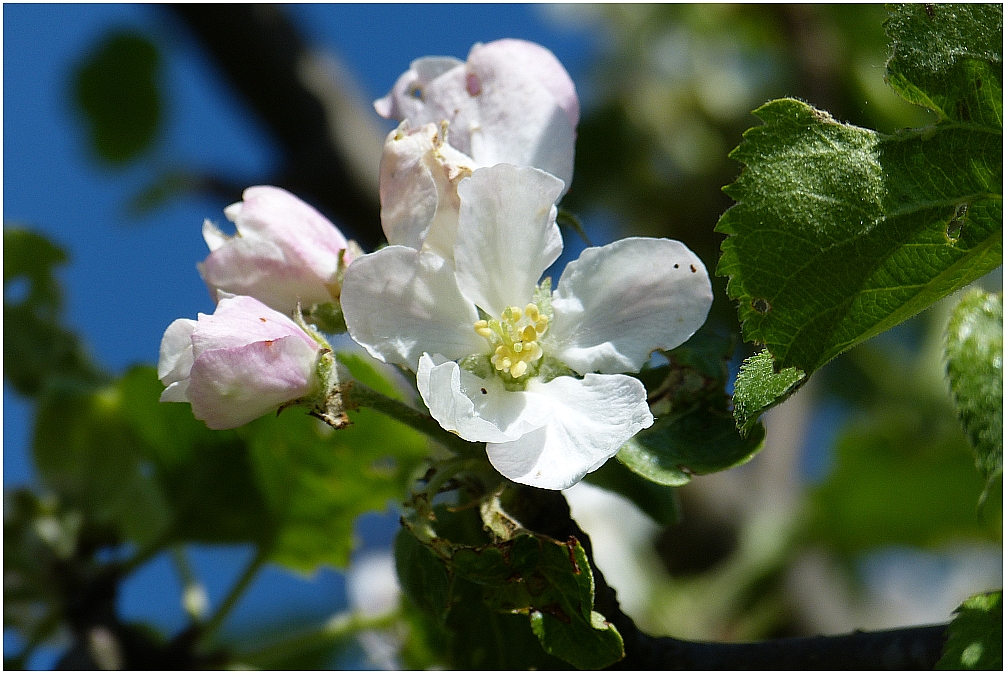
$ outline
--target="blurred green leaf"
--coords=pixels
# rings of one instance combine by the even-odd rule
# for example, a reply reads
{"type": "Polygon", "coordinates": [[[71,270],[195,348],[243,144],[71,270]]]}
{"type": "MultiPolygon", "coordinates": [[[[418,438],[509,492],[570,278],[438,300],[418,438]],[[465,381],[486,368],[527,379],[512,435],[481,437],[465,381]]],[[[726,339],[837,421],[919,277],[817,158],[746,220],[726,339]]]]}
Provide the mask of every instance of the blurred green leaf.
{"type": "Polygon", "coordinates": [[[974,595],[960,605],[955,612],[956,616],[948,628],[948,636],[941,659],[935,669],[963,670],[1003,670],[1003,623],[1002,590],[974,595]]]}
{"type": "Polygon", "coordinates": [[[764,437],[764,429],[758,424],[745,436],[740,435],[730,411],[731,399],[725,392],[727,373],[726,362],[733,349],[732,341],[702,330],[685,345],[664,354],[669,361],[667,366],[645,369],[638,375],[646,386],[651,409],[656,419],[654,425],[638,433],[619,450],[617,458],[635,473],[655,483],[666,486],[680,486],[690,481],[692,475],[717,472],[746,462],[758,452],[764,437]]]}
{"type": "Polygon", "coordinates": [[[74,98],[85,115],[92,144],[100,157],[109,163],[118,164],[130,161],[149,148],[156,136],[161,119],[161,95],[158,88],[160,58],[156,47],[145,37],[134,32],[120,31],[107,36],[79,65],[74,77],[74,98]]]}
{"type": "Polygon", "coordinates": [[[227,543],[248,542],[262,545],[272,540],[277,526],[270,513],[258,482],[246,442],[234,431],[212,431],[192,416],[190,405],[158,402],[163,389],[152,366],[140,366],[130,370],[119,383],[123,414],[132,431],[142,443],[143,454],[154,467],[154,473],[170,506],[172,537],[177,540],[207,543],[227,543]]]}
{"type": "Polygon", "coordinates": [[[66,252],[42,235],[24,229],[4,228],[4,375],[20,394],[36,397],[41,391],[49,377],[56,376],[94,383],[101,381],[102,376],[86,355],[76,335],[61,325],[62,295],[53,270],[67,261],[66,252]]]}
{"type": "Polygon", "coordinates": [[[35,463],[44,482],[70,507],[79,508],[93,524],[116,527],[127,539],[141,543],[149,543],[163,535],[169,524],[166,499],[148,465],[144,463],[142,449],[122,417],[122,397],[114,386],[95,390],[53,381],[40,399],[35,424],[33,450],[35,463]]]}
{"type": "Polygon", "coordinates": [[[978,467],[989,482],[1002,474],[1003,446],[1003,317],[1002,294],[975,290],[964,297],[954,311],[947,330],[946,358],[948,374],[958,413],[975,453],[978,467]]]}
{"type": "Polygon", "coordinates": [[[1001,128],[1003,105],[1002,79],[1003,13],[1001,4],[900,4],[891,6],[891,16],[884,26],[893,43],[893,54],[887,65],[887,82],[906,100],[936,112],[941,121],[1001,128]]]}
{"type": "Polygon", "coordinates": [[[762,413],[785,400],[797,390],[805,378],[804,373],[797,368],[786,368],[776,373],[771,355],[766,349],[745,360],[742,364],[735,383],[733,399],[736,424],[743,435],[749,433],[762,413]]]}
{"type": "MultiPolygon", "coordinates": [[[[429,451],[425,436],[398,422],[371,410],[350,411],[350,427],[336,431],[298,409],[290,409],[275,417],[265,417],[244,427],[239,433],[248,440],[257,482],[279,527],[270,560],[301,572],[312,572],[320,563],[343,567],[348,564],[352,543],[353,524],[357,516],[366,512],[386,509],[390,504],[401,502],[414,473],[429,451]]],[[[359,356],[341,356],[340,360],[347,365],[356,379],[388,395],[400,397],[399,393],[359,356]]]]}
{"type": "Polygon", "coordinates": [[[908,400],[906,405],[883,409],[847,428],[836,441],[834,468],[825,482],[812,490],[808,529],[810,537],[844,555],[851,555],[887,545],[907,545],[933,547],[952,540],[975,539],[1002,542],[1001,489],[997,503],[991,497],[981,518],[975,504],[983,489],[983,480],[974,470],[966,443],[950,412],[908,400]]]}

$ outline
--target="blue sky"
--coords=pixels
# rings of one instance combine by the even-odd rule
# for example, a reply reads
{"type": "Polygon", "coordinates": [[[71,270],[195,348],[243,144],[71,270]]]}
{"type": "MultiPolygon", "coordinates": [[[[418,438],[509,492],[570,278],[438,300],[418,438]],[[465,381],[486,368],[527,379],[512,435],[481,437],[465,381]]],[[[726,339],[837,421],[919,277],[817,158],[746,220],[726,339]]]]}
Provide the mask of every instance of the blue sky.
{"type": "MultiPolygon", "coordinates": [[[[160,6],[112,4],[54,5],[5,4],[3,9],[4,161],[3,222],[39,229],[68,250],[72,261],[61,270],[68,325],[80,333],[99,364],[116,373],[137,362],[154,363],[163,329],[174,319],[212,311],[213,305],[194,265],[208,254],[199,232],[203,218],[223,219],[219,203],[194,197],[176,200],[140,221],[126,216],[125,203],[154,177],[159,167],[179,165],[200,168],[250,185],[263,181],[276,161],[278,151],[261,126],[226,87],[195,41],[160,6]],[[69,85],[75,65],[108,31],[121,28],[137,29],[155,41],[163,57],[162,82],[167,103],[166,123],[154,151],[139,161],[119,169],[101,168],[91,157],[82,122],[73,109],[69,85]]],[[[434,53],[464,58],[473,43],[512,36],[537,41],[554,51],[579,85],[596,42],[590,34],[554,24],[539,5],[331,5],[307,4],[288,7],[307,40],[336,53],[371,99],[383,95],[413,58],[434,53]]],[[[236,624],[276,610],[330,613],[346,603],[342,575],[325,570],[308,582],[268,568],[231,616],[236,624]]],[[[123,590],[119,608],[126,617],[153,621],[169,629],[179,629],[184,618],[178,602],[178,582],[166,557],[145,566],[123,590]]],[[[31,423],[29,406],[4,385],[4,487],[31,482],[33,473],[27,451],[31,423]]],[[[250,553],[247,549],[200,549],[192,551],[192,561],[209,592],[211,604],[220,601],[250,553]]],[[[398,522],[395,515],[374,515],[361,522],[358,535],[364,548],[387,546],[398,522]]],[[[30,663],[36,667],[50,667],[57,652],[46,651],[30,663]]]]}

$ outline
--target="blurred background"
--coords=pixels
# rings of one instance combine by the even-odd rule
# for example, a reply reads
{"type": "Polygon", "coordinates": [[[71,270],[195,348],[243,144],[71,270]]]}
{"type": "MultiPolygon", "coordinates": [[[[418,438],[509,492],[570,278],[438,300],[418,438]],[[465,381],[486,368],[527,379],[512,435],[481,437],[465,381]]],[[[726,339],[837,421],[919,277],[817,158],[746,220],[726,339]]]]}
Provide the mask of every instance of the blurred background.
{"type": "MultiPolygon", "coordinates": [[[[222,209],[251,184],[278,184],[302,196],[370,250],[380,242],[376,172],[384,136],[395,125],[377,117],[369,103],[385,93],[412,59],[427,55],[465,57],[472,43],[517,36],[549,47],[571,73],[581,99],[575,178],[562,206],[578,215],[595,246],[629,235],[665,236],[683,240],[714,270],[721,238],[712,228],[731,202],[720,190],[741,168],[726,156],[757,121],[749,112],[772,98],[796,96],[844,121],[887,132],[928,122],[927,113],[900,100],[884,83],[886,12],[880,5],[306,5],[205,8],[140,5],[4,5],[4,11],[4,224],[37,230],[65,249],[71,259],[59,269],[66,325],[78,332],[96,364],[116,375],[134,363],[154,363],[163,329],[176,318],[212,312],[213,304],[194,266],[208,254],[199,232],[204,217],[223,222],[222,209]]],[[[967,595],[1003,584],[1001,488],[977,509],[982,483],[951,404],[942,364],[942,337],[950,304],[946,302],[837,358],[767,418],[768,439],[760,456],[741,468],[697,479],[680,489],[681,521],[662,529],[622,498],[583,483],[568,492],[574,516],[592,536],[598,564],[630,615],[649,633],[708,640],[742,640],[943,622],[967,595]]],[[[322,621],[350,607],[394,604],[390,545],[399,520],[392,507],[356,521],[357,547],[349,575],[327,567],[307,579],[270,565],[258,576],[223,626],[235,640],[322,621]]],[[[118,596],[118,614],[171,635],[186,626],[178,571],[167,554],[152,559],[129,578],[118,596]]],[[[33,405],[4,379],[4,488],[39,484],[32,461],[33,405]]],[[[220,602],[252,554],[250,546],[188,546],[190,565],[211,606],[220,602]]],[[[316,654],[315,666],[362,668],[401,666],[388,635],[370,634],[316,654]]],[[[734,306],[716,277],[711,329],[738,334],[734,306]]],[[[57,640],[32,652],[29,668],[52,668],[67,646],[57,640]]],[[[8,625],[5,605],[4,658],[22,652],[23,638],[8,625]]],[[[574,232],[564,231],[566,248],[558,270],[586,245],[574,232]]],[[[5,279],[5,305],[25,290],[5,279]]],[[[1001,269],[981,281],[987,289],[1001,289],[1001,269]]],[[[752,349],[738,340],[732,372],[752,349]]]]}

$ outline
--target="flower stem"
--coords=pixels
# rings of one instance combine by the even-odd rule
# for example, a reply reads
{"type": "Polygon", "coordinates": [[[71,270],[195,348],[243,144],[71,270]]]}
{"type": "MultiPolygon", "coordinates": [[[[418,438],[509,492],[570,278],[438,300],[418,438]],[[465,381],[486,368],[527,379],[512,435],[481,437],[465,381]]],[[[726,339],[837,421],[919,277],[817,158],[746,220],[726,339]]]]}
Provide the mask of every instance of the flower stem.
{"type": "Polygon", "coordinates": [[[378,392],[358,381],[352,381],[344,393],[349,403],[378,411],[425,434],[456,453],[468,455],[481,455],[483,448],[481,444],[468,442],[442,428],[434,418],[402,402],[378,392]]]}
{"type": "Polygon", "coordinates": [[[211,638],[220,627],[227,616],[254,578],[265,562],[268,554],[264,548],[259,547],[255,556],[214,614],[206,623],[202,630],[201,638],[204,643],[211,638]]]}

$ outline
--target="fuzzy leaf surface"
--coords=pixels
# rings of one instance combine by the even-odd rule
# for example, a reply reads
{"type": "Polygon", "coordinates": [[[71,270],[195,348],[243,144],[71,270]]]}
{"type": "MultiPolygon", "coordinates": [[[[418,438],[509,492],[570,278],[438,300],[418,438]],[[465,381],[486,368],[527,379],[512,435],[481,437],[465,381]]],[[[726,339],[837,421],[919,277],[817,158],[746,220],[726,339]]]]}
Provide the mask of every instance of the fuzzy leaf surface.
{"type": "Polygon", "coordinates": [[[1003,374],[1003,317],[1002,294],[988,293],[976,290],[963,298],[955,310],[948,325],[946,350],[947,370],[958,413],[975,453],[978,467],[989,482],[1002,474],[1003,433],[1003,400],[1002,396],[1003,374]]]}
{"type": "Polygon", "coordinates": [[[724,190],[738,202],[721,217],[716,230],[727,235],[717,273],[729,277],[728,294],[737,301],[745,339],[764,344],[773,359],[773,374],[794,366],[808,375],[845,350],[897,324],[998,266],[1002,260],[1002,11],[999,5],[909,5],[895,7],[887,30],[894,43],[887,80],[906,100],[931,108],[939,118],[933,126],[886,135],[842,123],[800,101],[781,98],[754,111],[766,124],[749,130],[731,156],[746,165],[739,179],[724,190]]]}

